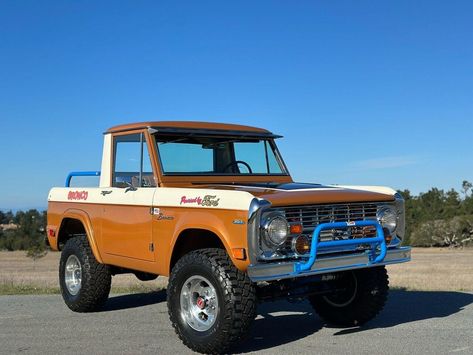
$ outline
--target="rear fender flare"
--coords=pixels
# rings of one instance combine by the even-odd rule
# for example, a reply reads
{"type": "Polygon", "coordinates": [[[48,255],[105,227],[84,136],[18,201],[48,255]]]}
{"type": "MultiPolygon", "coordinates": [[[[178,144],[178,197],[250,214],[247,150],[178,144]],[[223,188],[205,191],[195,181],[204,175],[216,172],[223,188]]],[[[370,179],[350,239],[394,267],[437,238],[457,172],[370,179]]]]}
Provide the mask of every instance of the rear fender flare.
{"type": "Polygon", "coordinates": [[[99,263],[103,263],[96,241],[95,235],[91,221],[90,217],[85,211],[77,209],[69,209],[64,212],[61,221],[60,228],[58,231],[58,235],[60,235],[61,229],[63,225],[63,221],[68,218],[77,220],[81,222],[85,230],[88,241],[92,251],[96,259],[99,263]]]}

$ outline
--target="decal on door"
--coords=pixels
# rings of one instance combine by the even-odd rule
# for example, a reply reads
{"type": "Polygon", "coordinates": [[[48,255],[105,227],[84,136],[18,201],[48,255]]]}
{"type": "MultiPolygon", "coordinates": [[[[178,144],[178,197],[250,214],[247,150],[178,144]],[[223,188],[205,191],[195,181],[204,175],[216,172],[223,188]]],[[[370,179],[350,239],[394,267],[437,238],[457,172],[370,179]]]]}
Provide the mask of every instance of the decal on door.
{"type": "Polygon", "coordinates": [[[190,198],[186,196],[182,196],[180,201],[180,205],[185,204],[194,204],[206,207],[215,207],[219,205],[219,202],[220,198],[217,198],[217,195],[205,195],[203,198],[199,196],[197,197],[192,197],[190,198]]]}

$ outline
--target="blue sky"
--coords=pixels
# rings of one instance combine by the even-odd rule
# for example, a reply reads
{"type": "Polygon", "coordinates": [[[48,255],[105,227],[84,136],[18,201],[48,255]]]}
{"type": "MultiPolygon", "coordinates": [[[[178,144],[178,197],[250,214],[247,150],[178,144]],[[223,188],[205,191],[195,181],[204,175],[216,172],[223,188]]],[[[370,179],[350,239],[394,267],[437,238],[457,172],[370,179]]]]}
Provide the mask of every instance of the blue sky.
{"type": "Polygon", "coordinates": [[[68,172],[74,170],[100,170],[102,131],[115,124],[152,120],[188,120],[215,121],[262,126],[285,136],[278,145],[295,180],[309,182],[386,185],[419,193],[433,186],[445,189],[460,188],[463,179],[473,180],[473,1],[309,1],[191,1],[187,2],[135,1],[0,1],[0,135],[1,163],[0,208],[46,207],[47,191],[53,186],[62,186],[68,172]]]}

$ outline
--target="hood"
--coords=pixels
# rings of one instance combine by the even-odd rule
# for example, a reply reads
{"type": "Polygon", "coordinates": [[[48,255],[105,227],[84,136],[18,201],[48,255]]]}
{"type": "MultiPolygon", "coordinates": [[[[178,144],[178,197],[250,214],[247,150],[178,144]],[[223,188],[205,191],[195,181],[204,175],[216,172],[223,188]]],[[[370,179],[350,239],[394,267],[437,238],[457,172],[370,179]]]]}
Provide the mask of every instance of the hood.
{"type": "Polygon", "coordinates": [[[274,206],[289,206],[318,204],[339,203],[372,202],[385,202],[394,201],[394,197],[395,191],[389,188],[372,186],[338,186],[314,184],[296,183],[274,184],[270,183],[260,184],[248,184],[223,184],[193,185],[193,187],[216,189],[220,189],[249,192],[256,197],[268,200],[274,206]]]}

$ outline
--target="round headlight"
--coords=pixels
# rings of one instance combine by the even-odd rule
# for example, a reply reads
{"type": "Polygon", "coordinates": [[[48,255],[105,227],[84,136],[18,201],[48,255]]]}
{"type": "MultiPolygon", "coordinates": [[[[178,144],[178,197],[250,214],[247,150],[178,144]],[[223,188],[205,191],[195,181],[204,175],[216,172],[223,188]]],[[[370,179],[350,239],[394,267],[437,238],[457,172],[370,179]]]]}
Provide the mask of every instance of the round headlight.
{"type": "Polygon", "coordinates": [[[380,224],[390,232],[388,233],[393,233],[395,230],[397,226],[397,215],[396,211],[393,207],[387,206],[382,206],[377,212],[377,219],[380,224]]]}
{"type": "Polygon", "coordinates": [[[265,232],[267,237],[267,241],[276,246],[279,246],[285,243],[286,240],[289,233],[289,226],[285,218],[281,216],[272,217],[268,222],[265,227],[265,232]]]}

